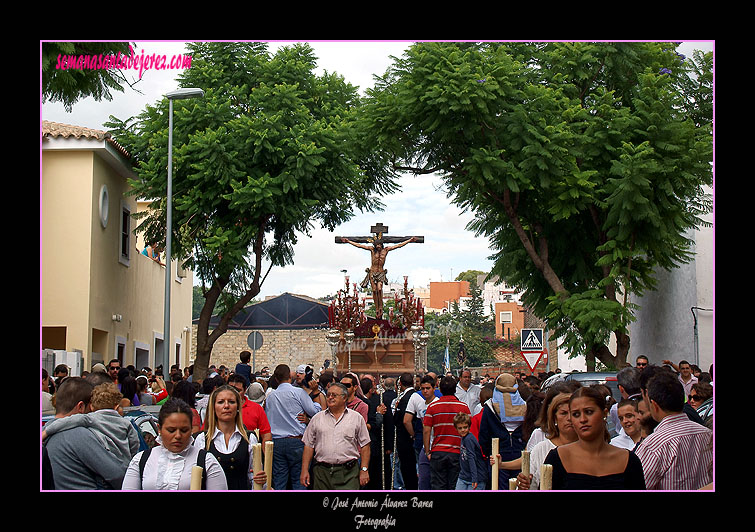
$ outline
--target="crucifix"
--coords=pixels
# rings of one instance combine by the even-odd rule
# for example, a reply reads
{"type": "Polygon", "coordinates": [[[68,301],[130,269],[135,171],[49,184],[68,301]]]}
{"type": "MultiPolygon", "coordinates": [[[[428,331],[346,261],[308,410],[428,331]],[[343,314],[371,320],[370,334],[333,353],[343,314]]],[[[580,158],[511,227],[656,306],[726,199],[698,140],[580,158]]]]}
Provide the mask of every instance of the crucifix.
{"type": "Polygon", "coordinates": [[[374,236],[362,237],[335,237],[335,243],[347,243],[359,248],[369,250],[371,254],[371,266],[365,270],[367,275],[360,285],[363,290],[369,285],[372,289],[373,301],[375,306],[377,319],[382,319],[383,311],[383,302],[382,291],[384,283],[388,283],[385,265],[386,257],[389,251],[402,247],[409,243],[424,243],[424,236],[401,237],[395,236],[386,236],[389,227],[379,223],[370,229],[374,236]],[[385,246],[386,242],[396,244],[391,246],[385,246]]]}

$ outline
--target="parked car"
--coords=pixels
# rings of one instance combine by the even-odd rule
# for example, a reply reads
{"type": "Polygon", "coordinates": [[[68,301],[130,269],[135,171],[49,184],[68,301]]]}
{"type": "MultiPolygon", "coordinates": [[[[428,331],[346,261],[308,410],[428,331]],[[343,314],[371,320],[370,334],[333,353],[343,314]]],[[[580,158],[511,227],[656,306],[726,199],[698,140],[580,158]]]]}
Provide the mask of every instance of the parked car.
{"type": "MultiPolygon", "coordinates": [[[[570,373],[560,373],[552,376],[545,380],[541,386],[541,391],[546,392],[555,382],[573,380],[578,382],[584,386],[588,386],[596,384],[602,384],[608,387],[614,400],[618,402],[622,400],[621,394],[618,388],[616,372],[572,372],[570,373]]],[[[608,429],[611,437],[616,436],[619,428],[615,427],[609,415],[608,422],[608,429]]]]}

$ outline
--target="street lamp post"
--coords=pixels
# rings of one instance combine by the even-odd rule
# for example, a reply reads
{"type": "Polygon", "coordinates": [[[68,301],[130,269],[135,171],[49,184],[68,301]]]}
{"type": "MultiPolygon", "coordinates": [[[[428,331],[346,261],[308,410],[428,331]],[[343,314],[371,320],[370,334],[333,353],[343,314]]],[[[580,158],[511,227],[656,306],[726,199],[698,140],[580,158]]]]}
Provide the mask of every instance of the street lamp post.
{"type": "Polygon", "coordinates": [[[163,373],[165,376],[170,362],[171,342],[170,332],[171,282],[172,213],[172,155],[173,133],[173,100],[204,97],[204,90],[197,88],[182,88],[165,95],[169,102],[169,124],[168,157],[167,195],[166,216],[166,245],[165,249],[166,257],[164,316],[163,365],[163,373]]]}

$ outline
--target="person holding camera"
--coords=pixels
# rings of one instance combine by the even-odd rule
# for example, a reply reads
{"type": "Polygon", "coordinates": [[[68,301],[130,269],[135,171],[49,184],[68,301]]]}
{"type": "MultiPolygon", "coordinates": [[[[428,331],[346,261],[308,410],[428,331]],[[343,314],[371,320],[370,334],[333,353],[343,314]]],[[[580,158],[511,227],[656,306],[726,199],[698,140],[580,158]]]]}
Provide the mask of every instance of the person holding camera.
{"type": "Polygon", "coordinates": [[[292,381],[292,385],[296,387],[307,388],[308,383],[312,376],[313,371],[312,368],[304,364],[299,364],[296,369],[292,381]]]}

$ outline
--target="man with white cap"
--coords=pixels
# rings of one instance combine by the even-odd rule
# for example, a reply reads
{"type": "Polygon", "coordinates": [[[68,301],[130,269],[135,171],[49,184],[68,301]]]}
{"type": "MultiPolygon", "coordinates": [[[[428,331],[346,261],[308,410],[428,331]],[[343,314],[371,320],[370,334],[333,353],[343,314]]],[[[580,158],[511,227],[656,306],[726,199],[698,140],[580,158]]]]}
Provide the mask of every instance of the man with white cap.
{"type": "Polygon", "coordinates": [[[265,392],[261,384],[253,381],[247,389],[245,396],[242,394],[243,401],[242,410],[242,419],[244,424],[248,430],[252,430],[259,429],[259,440],[263,445],[263,449],[265,441],[272,441],[272,434],[270,425],[264,409],[265,392]]]}
{"type": "Polygon", "coordinates": [[[304,387],[303,381],[306,374],[307,365],[303,364],[296,366],[295,375],[291,384],[296,387],[304,387]]]}

